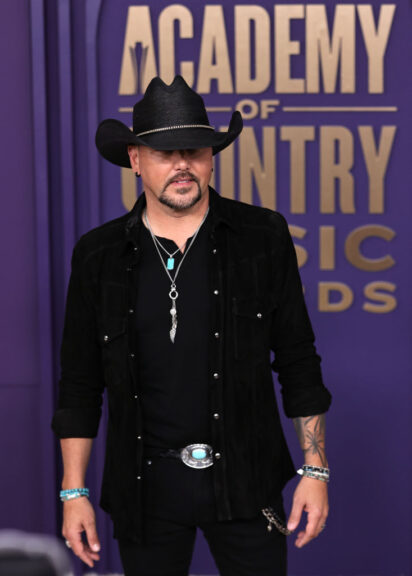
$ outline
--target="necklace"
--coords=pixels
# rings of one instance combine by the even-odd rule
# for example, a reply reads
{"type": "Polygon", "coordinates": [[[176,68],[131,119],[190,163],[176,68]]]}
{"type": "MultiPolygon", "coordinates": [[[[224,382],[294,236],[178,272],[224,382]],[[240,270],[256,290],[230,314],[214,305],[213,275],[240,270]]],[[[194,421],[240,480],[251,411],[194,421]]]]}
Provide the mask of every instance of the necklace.
{"type": "MultiPolygon", "coordinates": [[[[163,267],[171,283],[169,294],[169,297],[172,302],[170,311],[171,317],[171,327],[169,333],[171,342],[174,343],[177,329],[177,310],[176,301],[179,296],[176,285],[176,280],[181,267],[185,258],[193,244],[209,212],[209,206],[200,224],[196,230],[189,244],[185,250],[183,256],[176,269],[174,276],[173,278],[168,270],[174,269],[174,260],[173,263],[173,267],[166,266],[159,248],[158,244],[163,248],[159,240],[155,236],[150,225],[147,214],[147,209],[144,213],[144,218],[163,267]]],[[[177,253],[180,248],[174,252],[173,255],[177,253]]],[[[170,254],[164,249],[165,253],[170,254]]]]}
{"type": "Polygon", "coordinates": [[[156,244],[166,253],[168,257],[167,262],[167,269],[169,270],[173,270],[174,268],[175,261],[174,257],[186,244],[187,240],[179,247],[173,252],[171,253],[170,254],[155,235],[153,238],[156,244]]]}

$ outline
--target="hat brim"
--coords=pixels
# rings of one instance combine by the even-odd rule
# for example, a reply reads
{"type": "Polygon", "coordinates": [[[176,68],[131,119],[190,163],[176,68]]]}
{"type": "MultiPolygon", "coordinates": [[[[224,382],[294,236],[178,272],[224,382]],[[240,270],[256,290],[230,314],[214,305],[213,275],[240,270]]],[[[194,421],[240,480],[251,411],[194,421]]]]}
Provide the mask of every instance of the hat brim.
{"type": "Polygon", "coordinates": [[[138,137],[123,123],[115,119],[107,119],[101,122],[97,129],[95,141],[99,151],[105,159],[119,166],[130,168],[128,145],[144,145],[157,150],[180,150],[212,147],[214,155],[231,144],[239,135],[243,127],[243,120],[239,111],[235,111],[232,115],[228,131],[224,132],[213,131],[205,128],[191,128],[173,129],[151,133],[144,136],[138,137]]]}

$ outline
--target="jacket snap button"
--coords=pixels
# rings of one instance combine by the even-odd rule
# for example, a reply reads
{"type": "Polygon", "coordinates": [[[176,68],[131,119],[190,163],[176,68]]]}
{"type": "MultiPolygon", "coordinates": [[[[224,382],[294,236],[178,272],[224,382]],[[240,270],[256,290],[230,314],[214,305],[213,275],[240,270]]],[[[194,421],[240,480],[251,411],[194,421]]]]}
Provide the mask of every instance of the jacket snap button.
{"type": "Polygon", "coordinates": [[[219,378],[219,374],[218,373],[214,373],[213,375],[214,379],[218,379],[219,378]]]}
{"type": "Polygon", "coordinates": [[[220,459],[221,458],[221,454],[217,452],[216,454],[215,452],[215,457],[216,459],[220,459]]]}
{"type": "Polygon", "coordinates": [[[214,413],[213,416],[215,420],[218,420],[220,417],[221,416],[217,413],[214,413]]]}
{"type": "Polygon", "coordinates": [[[260,313],[261,312],[257,313],[257,318],[261,319],[262,318],[262,314],[260,313]]]}
{"type": "Polygon", "coordinates": [[[219,293],[220,292],[216,289],[215,291],[214,289],[214,295],[218,295],[219,293]]]}
{"type": "Polygon", "coordinates": [[[109,339],[109,336],[108,335],[104,335],[103,339],[106,343],[109,339]]]}
{"type": "Polygon", "coordinates": [[[215,332],[214,335],[214,336],[217,340],[220,336],[219,332],[215,332]]]}

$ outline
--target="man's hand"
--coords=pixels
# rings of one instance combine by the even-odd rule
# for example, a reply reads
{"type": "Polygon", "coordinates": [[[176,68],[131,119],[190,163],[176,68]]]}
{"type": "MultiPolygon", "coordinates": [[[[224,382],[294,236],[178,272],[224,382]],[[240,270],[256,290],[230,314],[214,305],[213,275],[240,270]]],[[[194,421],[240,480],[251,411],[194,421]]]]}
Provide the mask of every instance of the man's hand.
{"type": "MultiPolygon", "coordinates": [[[[327,484],[317,479],[303,476],[294,493],[292,509],[287,526],[291,530],[295,530],[300,523],[303,511],[307,512],[307,522],[305,530],[298,533],[295,545],[300,548],[319,535],[325,524],[329,509],[328,502],[327,484]]],[[[305,464],[323,467],[328,467],[325,451],[325,418],[322,414],[310,416],[294,418],[293,422],[304,454],[305,464]]]]}
{"type": "Polygon", "coordinates": [[[95,514],[92,506],[88,498],[84,497],[73,499],[64,503],[63,516],[63,524],[62,533],[64,538],[68,541],[73,552],[77,556],[90,567],[94,567],[94,561],[98,561],[100,557],[98,553],[100,549],[100,544],[96,529],[95,514]],[[86,543],[82,539],[82,532],[86,532],[86,543]]]}
{"type": "Polygon", "coordinates": [[[311,540],[319,535],[325,525],[328,514],[328,499],[327,484],[319,480],[305,477],[302,478],[296,488],[293,499],[293,504],[287,526],[291,530],[295,530],[299,524],[304,510],[307,514],[307,523],[304,531],[299,532],[296,539],[295,544],[299,549],[311,540]]]}

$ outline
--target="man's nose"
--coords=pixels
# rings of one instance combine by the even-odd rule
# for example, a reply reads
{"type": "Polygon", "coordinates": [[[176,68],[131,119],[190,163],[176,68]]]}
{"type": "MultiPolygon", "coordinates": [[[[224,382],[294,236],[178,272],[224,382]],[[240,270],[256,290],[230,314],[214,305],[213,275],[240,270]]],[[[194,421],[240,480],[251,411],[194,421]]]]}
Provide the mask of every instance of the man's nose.
{"type": "Polygon", "coordinates": [[[181,169],[186,168],[189,166],[190,162],[189,158],[190,158],[189,154],[187,150],[176,150],[175,153],[175,165],[181,169]]]}

